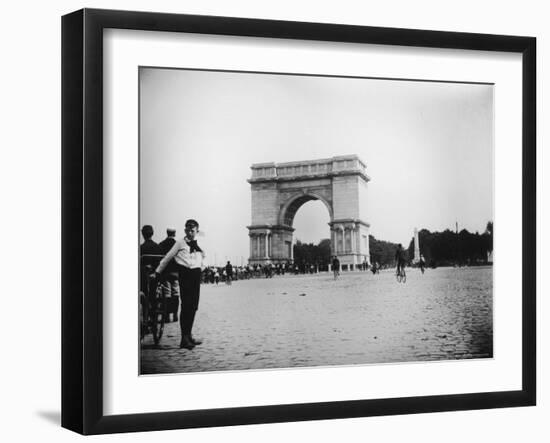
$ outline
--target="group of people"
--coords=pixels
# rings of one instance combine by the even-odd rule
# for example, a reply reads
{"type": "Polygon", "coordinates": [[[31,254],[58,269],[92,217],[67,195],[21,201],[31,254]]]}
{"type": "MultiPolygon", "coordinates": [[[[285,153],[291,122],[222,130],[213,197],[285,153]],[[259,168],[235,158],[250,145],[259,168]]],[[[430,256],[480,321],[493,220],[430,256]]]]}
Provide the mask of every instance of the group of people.
{"type": "Polygon", "coordinates": [[[185,222],[185,236],[177,241],[175,229],[167,228],[167,238],[158,244],[152,240],[154,232],[152,225],[144,225],[141,231],[145,241],[140,245],[141,291],[146,287],[146,279],[158,280],[162,281],[166,296],[181,300],[181,309],[179,319],[181,331],[180,348],[191,349],[203,343],[201,339],[196,338],[191,334],[197,309],[199,305],[201,276],[206,262],[206,255],[197,242],[196,238],[199,231],[199,224],[196,220],[190,219],[185,222]],[[150,269],[151,273],[145,272],[150,269]]]}
{"type": "MultiPolygon", "coordinates": [[[[405,250],[403,248],[402,244],[398,244],[395,253],[396,273],[399,274],[403,273],[405,268],[407,259],[405,250]]],[[[337,256],[333,256],[331,264],[334,276],[334,280],[338,278],[340,274],[340,262],[337,256]]],[[[373,274],[379,274],[380,270],[382,267],[377,261],[373,261],[371,265],[370,264],[370,269],[373,274]]],[[[424,258],[421,254],[417,265],[423,274],[426,266],[424,258]]],[[[365,262],[357,267],[358,269],[363,270],[369,269],[369,265],[365,262]]]]}
{"type": "Polygon", "coordinates": [[[225,266],[208,266],[203,271],[202,283],[218,284],[223,282],[230,285],[232,281],[263,277],[270,278],[275,274],[279,275],[281,273],[280,268],[270,264],[264,265],[233,266],[229,260],[225,266]]]}
{"type": "Polygon", "coordinates": [[[239,266],[234,266],[228,261],[225,266],[210,266],[204,269],[202,281],[205,283],[219,284],[221,282],[225,282],[239,280],[245,280],[255,278],[270,278],[281,275],[290,274],[314,274],[322,271],[322,266],[318,264],[311,264],[306,262],[298,263],[292,263],[288,261],[280,263],[270,263],[239,266]]]}

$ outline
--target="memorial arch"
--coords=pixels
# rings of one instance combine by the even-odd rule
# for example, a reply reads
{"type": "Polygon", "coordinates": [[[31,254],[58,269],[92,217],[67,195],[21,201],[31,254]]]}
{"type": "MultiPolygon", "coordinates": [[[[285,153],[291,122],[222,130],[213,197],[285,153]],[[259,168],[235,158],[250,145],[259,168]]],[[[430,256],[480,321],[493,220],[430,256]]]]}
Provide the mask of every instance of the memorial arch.
{"type": "Polygon", "coordinates": [[[369,251],[369,225],[367,221],[367,184],[370,179],[367,175],[365,163],[356,155],[350,155],[323,159],[284,163],[265,163],[251,165],[252,177],[247,181],[251,184],[252,200],[252,211],[251,224],[248,228],[250,240],[250,265],[293,261],[293,223],[296,213],[303,204],[311,200],[320,200],[327,208],[330,220],[329,224],[331,237],[331,254],[338,256],[341,264],[352,270],[365,261],[370,264],[369,251]]]}

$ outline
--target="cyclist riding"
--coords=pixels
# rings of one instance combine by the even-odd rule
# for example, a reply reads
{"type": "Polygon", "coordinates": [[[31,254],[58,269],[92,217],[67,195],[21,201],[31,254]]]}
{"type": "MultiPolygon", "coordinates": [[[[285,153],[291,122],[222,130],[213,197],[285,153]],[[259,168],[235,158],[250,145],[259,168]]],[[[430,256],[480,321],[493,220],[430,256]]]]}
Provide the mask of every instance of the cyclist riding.
{"type": "Polygon", "coordinates": [[[226,279],[226,283],[227,285],[231,285],[232,284],[233,276],[233,267],[229,260],[227,263],[224,270],[225,271],[226,279]]]}
{"type": "Polygon", "coordinates": [[[425,261],[423,255],[420,255],[419,263],[418,264],[421,270],[422,274],[424,274],[425,270],[425,265],[426,267],[425,261]]]}
{"type": "Polygon", "coordinates": [[[332,262],[332,266],[334,275],[334,279],[336,280],[340,274],[340,262],[336,255],[335,257],[334,255],[332,262]]]}
{"type": "Polygon", "coordinates": [[[397,265],[396,271],[397,275],[402,275],[404,272],[405,263],[406,259],[405,256],[405,252],[401,244],[398,244],[395,254],[395,258],[397,265]]]}

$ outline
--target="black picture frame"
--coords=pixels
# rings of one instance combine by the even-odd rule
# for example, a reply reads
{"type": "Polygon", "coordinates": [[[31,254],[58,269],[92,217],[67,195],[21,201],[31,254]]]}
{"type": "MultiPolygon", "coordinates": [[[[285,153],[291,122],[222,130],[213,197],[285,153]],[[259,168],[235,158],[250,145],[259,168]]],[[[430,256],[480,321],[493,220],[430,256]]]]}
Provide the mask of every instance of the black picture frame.
{"type": "Polygon", "coordinates": [[[535,405],[536,401],[536,38],[526,37],[416,30],[205,16],[83,9],[62,17],[62,426],[83,434],[95,434],[342,418],[510,407],[535,405]],[[103,169],[103,78],[103,31],[108,28],[307,40],[508,52],[522,54],[522,85],[522,224],[522,389],[516,391],[492,392],[299,404],[288,404],[106,416],[103,411],[102,274],[103,252],[103,169]]]}

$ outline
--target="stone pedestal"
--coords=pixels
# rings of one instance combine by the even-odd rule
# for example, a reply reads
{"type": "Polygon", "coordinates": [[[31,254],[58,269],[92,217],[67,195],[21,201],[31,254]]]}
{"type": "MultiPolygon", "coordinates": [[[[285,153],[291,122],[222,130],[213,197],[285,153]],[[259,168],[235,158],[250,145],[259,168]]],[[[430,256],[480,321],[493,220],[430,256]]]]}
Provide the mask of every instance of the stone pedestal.
{"type": "Polygon", "coordinates": [[[285,226],[249,226],[250,250],[250,256],[248,262],[252,265],[257,264],[293,262],[293,228],[285,226]]]}
{"type": "Polygon", "coordinates": [[[336,255],[339,259],[341,265],[346,265],[347,270],[353,270],[360,269],[363,263],[370,265],[369,240],[369,225],[362,221],[358,220],[336,220],[330,223],[331,229],[331,256],[336,255]]]}

